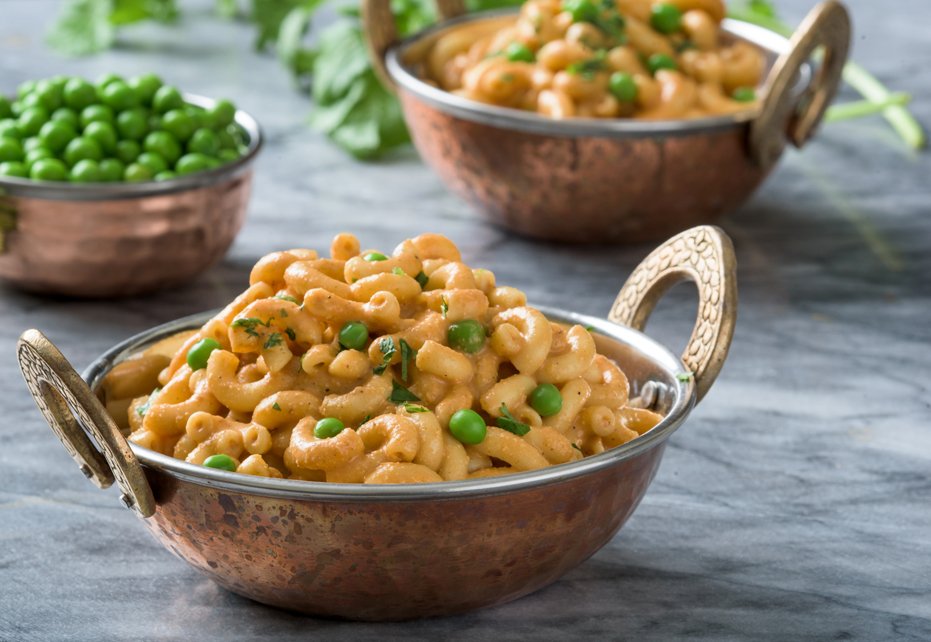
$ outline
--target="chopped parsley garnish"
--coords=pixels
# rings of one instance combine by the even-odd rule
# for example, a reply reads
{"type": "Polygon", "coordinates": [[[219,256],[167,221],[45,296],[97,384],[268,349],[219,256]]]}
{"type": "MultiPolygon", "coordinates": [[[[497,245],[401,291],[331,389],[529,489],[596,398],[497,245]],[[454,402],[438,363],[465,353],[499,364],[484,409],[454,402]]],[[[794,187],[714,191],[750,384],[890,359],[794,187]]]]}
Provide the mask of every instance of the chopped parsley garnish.
{"type": "Polygon", "coordinates": [[[595,332],[596,330],[596,328],[594,326],[588,325],[584,328],[589,332],[595,332]]]}
{"type": "Polygon", "coordinates": [[[569,65],[566,69],[567,73],[582,75],[586,80],[591,80],[597,72],[607,68],[606,61],[606,54],[605,50],[599,50],[593,58],[576,62],[569,65]]]}
{"type": "Polygon", "coordinates": [[[388,336],[381,339],[379,343],[379,349],[383,355],[382,363],[378,366],[374,368],[374,374],[379,375],[383,374],[389,365],[396,351],[394,340],[392,337],[388,336]]]}
{"type": "Polygon", "coordinates": [[[136,408],[136,412],[140,417],[144,417],[149,409],[154,397],[160,392],[161,388],[158,387],[150,393],[145,403],[141,405],[136,408]]]}
{"type": "Polygon", "coordinates": [[[369,421],[372,417],[372,415],[371,414],[367,414],[362,420],[360,423],[360,425],[361,425],[369,421]]]}
{"type": "Polygon", "coordinates": [[[693,372],[683,372],[676,375],[676,380],[683,382],[688,382],[692,380],[693,376],[693,372]]]}
{"type": "Polygon", "coordinates": [[[421,270],[414,278],[420,285],[422,289],[425,287],[429,279],[427,275],[421,270]]]}
{"type": "Polygon", "coordinates": [[[411,402],[420,401],[419,397],[403,386],[392,380],[392,391],[387,399],[394,403],[398,404],[406,402],[411,402]]]}
{"type": "Polygon", "coordinates": [[[302,304],[298,299],[292,296],[288,295],[282,295],[278,294],[280,295],[276,295],[276,298],[286,301],[291,302],[298,305],[302,304]]]}
{"type": "Polygon", "coordinates": [[[404,403],[404,409],[411,414],[424,413],[429,412],[425,407],[409,403],[404,403]]]}
{"type": "Polygon", "coordinates": [[[400,344],[401,360],[401,377],[403,381],[408,382],[408,370],[409,362],[413,360],[416,356],[416,351],[404,339],[400,339],[399,344],[400,344]]]}
{"type": "Polygon", "coordinates": [[[277,346],[281,345],[283,341],[281,334],[276,331],[268,336],[263,346],[264,349],[270,349],[277,346]]]}
{"type": "Polygon", "coordinates": [[[402,275],[402,276],[406,274],[402,268],[396,266],[392,268],[392,273],[396,275],[402,275]]]}
{"type": "Polygon", "coordinates": [[[576,444],[575,443],[571,443],[571,446],[575,449],[580,452],[583,452],[581,448],[576,444]]]}
{"type": "Polygon", "coordinates": [[[294,330],[289,327],[285,329],[285,332],[290,340],[295,342],[296,338],[296,334],[294,330]]]}
{"type": "Polygon", "coordinates": [[[279,404],[278,402],[275,402],[272,407],[274,410],[278,411],[282,411],[282,409],[279,404]]]}
{"type": "Polygon", "coordinates": [[[243,328],[248,335],[258,337],[259,335],[256,329],[258,326],[269,327],[271,321],[262,321],[261,319],[252,317],[254,318],[243,318],[237,319],[233,322],[232,327],[239,328],[243,328]]]}
{"type": "Polygon", "coordinates": [[[503,402],[500,408],[501,416],[497,418],[496,425],[500,428],[517,435],[522,436],[526,434],[530,431],[530,426],[517,420],[509,411],[503,402]]]}
{"type": "Polygon", "coordinates": [[[282,318],[287,318],[288,316],[288,314],[286,310],[284,309],[280,309],[279,312],[279,316],[282,318]]]}
{"type": "Polygon", "coordinates": [[[449,307],[448,302],[445,296],[441,297],[440,310],[443,318],[447,317],[449,307]]]}

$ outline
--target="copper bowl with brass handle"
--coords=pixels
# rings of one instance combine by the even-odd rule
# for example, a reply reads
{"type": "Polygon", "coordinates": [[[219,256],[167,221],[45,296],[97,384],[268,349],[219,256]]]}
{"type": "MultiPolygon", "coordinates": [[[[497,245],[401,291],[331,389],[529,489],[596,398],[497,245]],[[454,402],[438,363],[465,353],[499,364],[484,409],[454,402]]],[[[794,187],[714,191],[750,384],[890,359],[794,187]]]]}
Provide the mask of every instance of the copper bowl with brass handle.
{"type": "Polygon", "coordinates": [[[514,15],[514,10],[465,15],[462,0],[435,0],[442,22],[399,43],[389,0],[363,0],[363,24],[373,62],[385,86],[397,91],[415,147],[451,191],[469,201],[488,221],[529,237],[564,242],[639,242],[660,239],[695,225],[709,223],[744,204],[775,165],[788,141],[800,148],[810,139],[837,90],[848,51],[851,30],[848,12],[838,0],[826,0],[813,9],[790,40],[755,25],[727,19],[722,26],[725,37],[751,42],[765,53],[768,67],[758,111],[725,116],[663,121],[573,118],[556,121],[534,113],[476,102],[439,89],[418,77],[417,67],[440,36],[464,25],[514,15]],[[824,49],[819,63],[810,62],[815,49],[824,49]]]}
{"type": "MultiPolygon", "coordinates": [[[[159,182],[78,184],[43,182],[7,177],[0,178],[0,280],[32,292],[82,297],[116,297],[129,296],[183,284],[222,259],[244,222],[250,195],[254,162],[263,144],[259,125],[249,114],[238,110],[234,120],[248,139],[247,151],[238,159],[214,169],[159,182]]],[[[185,102],[207,108],[215,101],[186,93],[185,102]]]]}
{"type": "Polygon", "coordinates": [[[311,614],[361,620],[398,620],[452,614],[508,602],[550,584],[604,546],[632,514],[657,471],[666,442],[712,385],[726,358],[736,319],[735,261],[730,240],[716,227],[701,226],[677,235],[650,254],[625,283],[605,320],[558,309],[539,308],[553,320],[591,325],[600,351],[616,360],[625,371],[639,404],[665,414],[654,429],[622,446],[570,463],[534,471],[477,480],[395,485],[353,485],[255,477],[190,464],[127,442],[94,392],[112,366],[171,334],[201,326],[209,315],[190,317],[146,331],[108,350],[85,371],[83,380],[55,347],[36,329],[22,334],[17,353],[25,379],[43,415],[85,475],[100,488],[118,482],[123,503],[141,517],[153,536],[172,552],[231,591],[263,603],[311,614]],[[698,319],[681,359],[640,331],[666,289],[686,279],[695,282],[699,293],[698,319]]]}

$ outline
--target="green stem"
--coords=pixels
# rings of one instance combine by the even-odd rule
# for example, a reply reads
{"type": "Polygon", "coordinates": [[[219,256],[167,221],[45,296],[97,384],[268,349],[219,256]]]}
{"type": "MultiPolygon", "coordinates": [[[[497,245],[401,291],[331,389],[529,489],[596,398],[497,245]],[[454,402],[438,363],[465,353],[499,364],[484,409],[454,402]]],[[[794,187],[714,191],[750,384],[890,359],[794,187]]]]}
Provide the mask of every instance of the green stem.
{"type": "MultiPolygon", "coordinates": [[[[846,62],[843,72],[843,80],[868,101],[882,106],[880,110],[884,117],[907,145],[914,149],[922,149],[926,144],[926,135],[921,125],[904,105],[890,98],[894,95],[882,83],[869,72],[854,61],[846,62]]],[[[775,18],[747,9],[735,8],[730,10],[729,17],[757,25],[788,37],[792,35],[793,29],[788,25],[775,18]]]]}
{"type": "Polygon", "coordinates": [[[911,103],[911,95],[901,92],[897,92],[889,95],[887,99],[877,102],[865,100],[843,103],[831,106],[827,111],[824,120],[828,122],[836,122],[864,117],[883,112],[887,108],[891,106],[903,106],[911,103]]]}

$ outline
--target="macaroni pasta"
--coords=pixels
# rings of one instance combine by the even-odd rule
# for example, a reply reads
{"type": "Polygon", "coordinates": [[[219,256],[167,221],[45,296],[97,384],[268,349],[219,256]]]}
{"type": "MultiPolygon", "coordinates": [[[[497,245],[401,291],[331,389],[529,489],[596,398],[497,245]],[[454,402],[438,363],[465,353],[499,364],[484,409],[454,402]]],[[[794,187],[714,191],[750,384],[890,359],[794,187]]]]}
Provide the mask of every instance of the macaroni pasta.
{"type": "Polygon", "coordinates": [[[659,120],[683,119],[748,111],[756,107],[755,89],[763,76],[765,61],[761,51],[747,42],[722,37],[720,24],[725,15],[724,0],[526,0],[517,18],[482,20],[451,29],[439,36],[425,57],[421,76],[445,90],[479,102],[531,111],[553,118],[633,118],[659,120]]]}
{"type": "Polygon", "coordinates": [[[315,481],[386,484],[459,480],[524,471],[570,462],[627,442],[657,425],[662,416],[628,405],[628,381],[616,363],[596,351],[594,339],[585,327],[558,325],[527,304],[524,294],[513,288],[498,286],[491,272],[466,266],[453,242],[439,235],[425,234],[401,243],[390,256],[361,249],[356,238],[343,233],[334,239],[328,259],[311,250],[291,250],[267,255],[253,267],[249,288],[198,330],[177,335],[114,367],[103,383],[103,396],[112,415],[138,445],[190,462],[254,475],[315,481]]]}

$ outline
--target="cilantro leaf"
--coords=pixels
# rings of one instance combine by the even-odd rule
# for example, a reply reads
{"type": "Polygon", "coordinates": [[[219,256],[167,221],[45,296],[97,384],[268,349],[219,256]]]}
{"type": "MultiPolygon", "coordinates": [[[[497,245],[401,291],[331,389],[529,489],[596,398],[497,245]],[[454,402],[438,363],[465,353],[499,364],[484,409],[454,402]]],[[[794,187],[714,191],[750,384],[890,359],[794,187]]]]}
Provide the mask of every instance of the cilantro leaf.
{"type": "Polygon", "coordinates": [[[518,421],[510,412],[503,402],[500,408],[501,416],[496,419],[496,425],[500,428],[517,435],[522,436],[526,434],[531,430],[528,424],[518,421]]]}
{"type": "Polygon", "coordinates": [[[417,405],[409,403],[404,404],[404,409],[411,414],[424,413],[428,412],[428,409],[422,406],[417,405]]]}
{"type": "Polygon", "coordinates": [[[684,372],[676,374],[676,380],[683,382],[688,382],[692,380],[693,376],[693,372],[684,372]]]}
{"type": "Polygon", "coordinates": [[[288,327],[284,330],[290,340],[292,341],[296,341],[296,334],[295,332],[292,328],[288,327]]]}
{"type": "Polygon", "coordinates": [[[405,273],[403,269],[397,266],[391,269],[393,274],[402,276],[406,274],[405,273]]]}
{"type": "Polygon", "coordinates": [[[410,346],[404,339],[400,339],[401,363],[401,377],[403,381],[407,382],[408,378],[408,368],[409,362],[413,360],[416,356],[417,351],[410,346]]]}
{"type": "Polygon", "coordinates": [[[383,355],[383,359],[381,364],[374,368],[374,374],[379,375],[383,374],[390,364],[393,357],[396,352],[394,341],[392,337],[388,336],[381,339],[379,343],[379,349],[383,355]]]}
{"type": "Polygon", "coordinates": [[[447,300],[445,296],[441,297],[440,309],[442,317],[446,319],[449,307],[447,300]]]}
{"type": "Polygon", "coordinates": [[[271,320],[263,322],[260,318],[250,317],[252,318],[241,318],[237,319],[232,323],[232,327],[237,328],[243,328],[248,335],[255,337],[259,337],[256,327],[260,326],[269,327],[271,320]]]}
{"type": "Polygon", "coordinates": [[[137,416],[144,417],[150,407],[155,396],[160,392],[161,388],[157,386],[149,395],[145,403],[137,407],[136,410],[137,416]]]}
{"type": "Polygon", "coordinates": [[[276,52],[280,60],[295,76],[299,78],[312,72],[314,62],[316,58],[316,51],[304,45],[304,40],[311,27],[312,17],[320,1],[309,2],[302,6],[294,8],[285,16],[280,25],[276,45],[276,52]]]}
{"type": "Polygon", "coordinates": [[[275,402],[272,407],[274,410],[278,411],[282,411],[282,409],[279,403],[277,402],[275,402]]]}
{"type": "Polygon", "coordinates": [[[415,276],[415,280],[421,285],[421,289],[425,288],[428,282],[429,278],[422,270],[415,276]]]}
{"type": "Polygon", "coordinates": [[[298,299],[292,296],[288,295],[276,295],[276,298],[286,301],[291,302],[299,306],[301,303],[298,299]]]}
{"type": "Polygon", "coordinates": [[[115,29],[109,18],[112,7],[112,0],[68,0],[64,5],[56,21],[47,35],[47,43],[61,53],[74,56],[91,54],[110,48],[115,40],[115,29]]]}
{"type": "Polygon", "coordinates": [[[403,386],[399,384],[394,380],[392,380],[392,391],[387,400],[397,404],[414,401],[420,401],[419,397],[403,386]]]}
{"type": "Polygon", "coordinates": [[[281,345],[283,341],[281,334],[276,331],[268,336],[263,346],[264,349],[270,349],[277,346],[281,345]]]}

